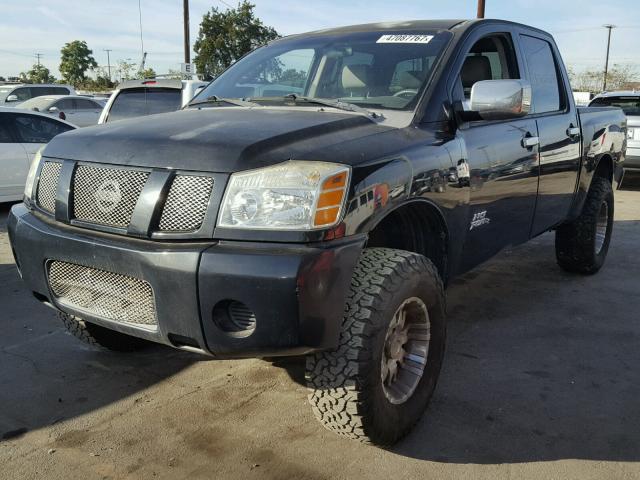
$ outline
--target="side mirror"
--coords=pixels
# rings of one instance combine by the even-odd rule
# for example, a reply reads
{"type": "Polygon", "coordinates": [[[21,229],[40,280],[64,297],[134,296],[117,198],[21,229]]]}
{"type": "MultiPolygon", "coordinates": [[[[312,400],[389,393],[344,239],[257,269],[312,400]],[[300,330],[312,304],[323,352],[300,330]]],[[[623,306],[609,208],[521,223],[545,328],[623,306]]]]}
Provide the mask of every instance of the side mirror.
{"type": "Polygon", "coordinates": [[[48,109],[48,112],[53,113],[57,112],[59,110],[58,107],[53,106],[48,109]]]}
{"type": "Polygon", "coordinates": [[[13,94],[12,95],[8,95],[5,100],[5,102],[15,102],[19,100],[17,95],[13,94]]]}
{"type": "Polygon", "coordinates": [[[470,106],[472,111],[477,113],[483,120],[498,120],[523,117],[529,113],[531,106],[532,93],[530,83],[523,80],[485,80],[474,83],[471,91],[470,106]]]}

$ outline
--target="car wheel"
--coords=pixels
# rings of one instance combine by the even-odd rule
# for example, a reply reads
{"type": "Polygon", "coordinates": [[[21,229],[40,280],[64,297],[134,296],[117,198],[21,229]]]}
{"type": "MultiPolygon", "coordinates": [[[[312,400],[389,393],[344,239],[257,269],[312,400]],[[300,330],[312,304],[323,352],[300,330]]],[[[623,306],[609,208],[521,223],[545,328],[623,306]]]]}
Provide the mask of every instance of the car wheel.
{"type": "Polygon", "coordinates": [[[393,444],[408,433],[424,412],[433,394],[439,374],[445,347],[445,301],[443,284],[435,266],[423,256],[405,251],[381,248],[364,249],[354,271],[343,320],[339,347],[333,350],[307,356],[306,377],[310,393],[308,398],[317,419],[327,428],[338,434],[357,440],[383,445],[393,444]]]}
{"type": "Polygon", "coordinates": [[[603,265],[608,251],[612,233],[614,214],[614,199],[612,185],[604,178],[596,176],[593,180],[580,216],[573,221],[560,226],[556,231],[556,237],[555,241],[557,262],[566,271],[585,274],[595,274],[603,265]]]}
{"type": "Polygon", "coordinates": [[[109,350],[121,352],[130,352],[142,349],[150,345],[149,341],[114,331],[86,321],[76,316],[67,314],[59,311],[58,315],[66,328],[72,335],[86,343],[93,346],[99,346],[109,350]]]}

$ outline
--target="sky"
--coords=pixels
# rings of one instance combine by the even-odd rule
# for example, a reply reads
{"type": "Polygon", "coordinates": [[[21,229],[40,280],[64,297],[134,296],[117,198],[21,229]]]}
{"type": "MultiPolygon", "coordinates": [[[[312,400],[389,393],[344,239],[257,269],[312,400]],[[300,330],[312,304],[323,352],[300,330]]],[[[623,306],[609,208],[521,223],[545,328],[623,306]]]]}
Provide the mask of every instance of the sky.
{"type": "MultiPolygon", "coordinates": [[[[111,49],[110,56],[113,75],[118,59],[139,63],[142,56],[140,20],[137,0],[0,0],[0,76],[14,76],[31,68],[36,60],[35,53],[42,54],[40,61],[59,78],[60,50],[65,43],[75,40],[85,40],[99,65],[107,67],[107,49],[111,49]]],[[[612,32],[610,64],[635,64],[640,77],[640,0],[486,0],[486,17],[511,20],[541,28],[554,34],[566,64],[579,71],[589,68],[603,69],[607,31],[601,26],[606,23],[619,26],[612,32]]],[[[281,35],[285,35],[338,26],[381,21],[448,18],[474,18],[476,13],[476,0],[346,0],[253,0],[256,15],[267,25],[274,27],[281,35]]],[[[183,56],[182,0],[140,0],[144,51],[148,51],[147,64],[158,73],[166,73],[171,69],[178,69],[183,56]]],[[[191,46],[196,37],[203,14],[214,7],[224,10],[237,3],[233,0],[190,0],[190,20],[191,46]]]]}

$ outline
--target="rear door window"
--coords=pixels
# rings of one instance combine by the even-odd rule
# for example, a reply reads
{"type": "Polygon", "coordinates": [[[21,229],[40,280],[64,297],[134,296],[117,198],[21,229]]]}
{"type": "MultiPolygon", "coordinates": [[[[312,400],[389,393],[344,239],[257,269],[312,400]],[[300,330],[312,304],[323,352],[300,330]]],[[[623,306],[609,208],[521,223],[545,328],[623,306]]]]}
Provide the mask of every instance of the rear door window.
{"type": "Polygon", "coordinates": [[[90,100],[84,99],[75,99],[77,109],[83,109],[87,110],[91,109],[93,110],[102,108],[98,105],[98,104],[90,100]]]}
{"type": "Polygon", "coordinates": [[[520,37],[525,60],[527,64],[532,91],[532,104],[534,113],[540,113],[557,111],[563,108],[558,71],[551,46],[547,41],[526,35],[520,37]]]}
{"type": "Polygon", "coordinates": [[[107,122],[160,113],[164,113],[178,110],[181,106],[181,90],[177,89],[157,88],[138,88],[134,89],[121,90],[114,100],[108,115],[107,122]]]}

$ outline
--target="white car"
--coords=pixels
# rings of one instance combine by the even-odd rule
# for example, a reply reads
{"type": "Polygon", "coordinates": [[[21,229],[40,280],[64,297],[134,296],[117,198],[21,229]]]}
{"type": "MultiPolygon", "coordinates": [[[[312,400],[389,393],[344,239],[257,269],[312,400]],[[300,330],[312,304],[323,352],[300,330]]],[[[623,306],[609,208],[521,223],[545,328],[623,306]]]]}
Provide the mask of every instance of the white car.
{"type": "Polygon", "coordinates": [[[136,117],[179,110],[183,107],[208,84],[208,82],[193,80],[165,79],[146,79],[144,80],[130,80],[124,82],[114,91],[101,114],[99,124],[136,117]]]}
{"type": "Polygon", "coordinates": [[[50,96],[42,96],[33,98],[22,103],[16,108],[36,111],[66,120],[75,125],[81,127],[93,125],[97,124],[106,100],[74,95],[52,95],[50,96]]]}
{"type": "Polygon", "coordinates": [[[12,108],[0,107],[0,202],[16,201],[22,199],[25,183],[31,162],[38,151],[56,135],[77,128],[68,122],[37,113],[12,108]]]}
{"type": "Polygon", "coordinates": [[[13,107],[20,105],[23,102],[32,98],[45,95],[75,95],[75,89],[69,85],[53,84],[2,84],[0,87],[0,106],[13,107]]]}

